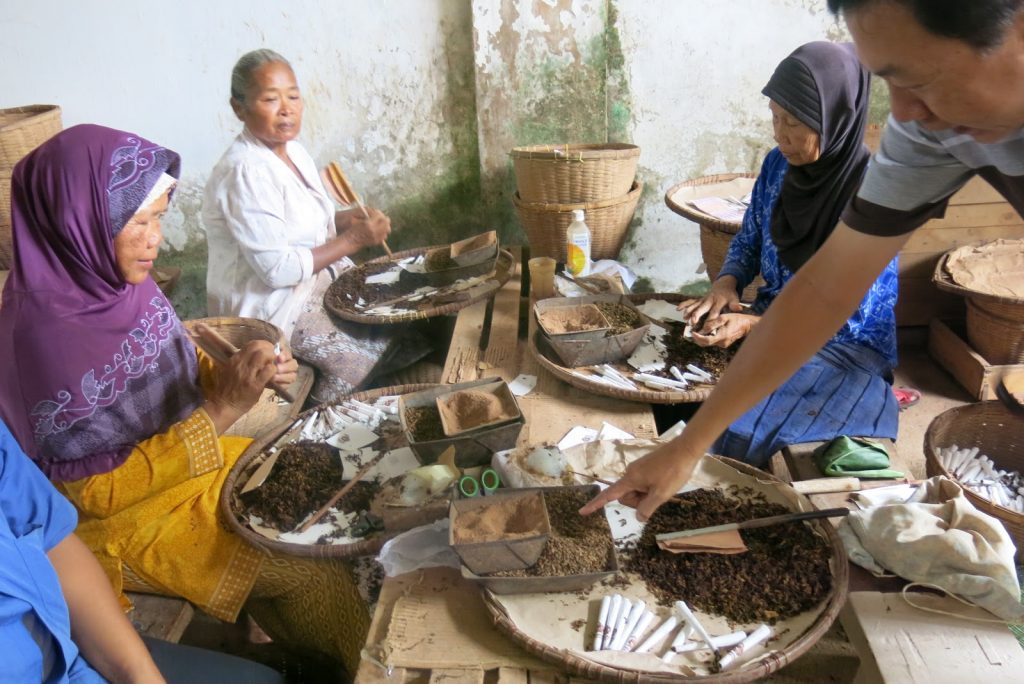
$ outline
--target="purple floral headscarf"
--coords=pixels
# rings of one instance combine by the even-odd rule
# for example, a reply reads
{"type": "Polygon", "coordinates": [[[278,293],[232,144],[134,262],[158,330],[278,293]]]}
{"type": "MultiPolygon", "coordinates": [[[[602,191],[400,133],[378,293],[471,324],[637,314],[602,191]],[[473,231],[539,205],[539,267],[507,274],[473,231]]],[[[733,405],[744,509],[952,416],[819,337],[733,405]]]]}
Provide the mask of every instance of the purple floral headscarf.
{"type": "Polygon", "coordinates": [[[188,416],[202,403],[195,350],[172,307],[151,278],[136,286],[126,283],[117,266],[113,241],[163,173],[179,177],[180,156],[133,134],[94,125],[78,125],[56,135],[17,164],[12,179],[12,223],[14,262],[0,309],[0,355],[8,361],[0,366],[0,414],[24,449],[52,480],[69,481],[114,469],[128,457],[135,445],[188,416]]]}

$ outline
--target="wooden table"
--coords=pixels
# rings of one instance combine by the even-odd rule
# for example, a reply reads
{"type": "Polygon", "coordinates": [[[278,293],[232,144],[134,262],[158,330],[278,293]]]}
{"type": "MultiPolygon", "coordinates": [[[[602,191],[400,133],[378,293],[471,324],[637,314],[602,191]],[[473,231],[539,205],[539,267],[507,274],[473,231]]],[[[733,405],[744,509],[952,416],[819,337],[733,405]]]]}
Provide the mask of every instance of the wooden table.
{"type": "MultiPolygon", "coordinates": [[[[508,381],[523,373],[537,376],[537,385],[531,393],[518,399],[526,420],[526,425],[520,436],[520,444],[555,443],[574,426],[581,425],[597,429],[606,421],[641,438],[651,438],[657,435],[653,414],[649,405],[590,395],[559,381],[542,370],[533,358],[526,343],[529,326],[529,300],[522,292],[522,263],[492,301],[478,303],[459,313],[443,376],[444,382],[453,383],[489,377],[500,377],[508,381]]],[[[484,669],[479,659],[446,669],[418,670],[395,668],[389,673],[372,659],[379,658],[392,619],[395,602],[409,591],[441,592],[445,589],[472,598],[468,610],[483,609],[476,586],[465,582],[449,570],[434,569],[386,579],[372,622],[363,659],[357,674],[357,682],[386,682],[393,684],[412,682],[481,683],[485,681],[506,684],[514,682],[566,682],[566,677],[551,666],[540,663],[531,666],[484,669]]],[[[458,653],[461,643],[450,638],[442,647],[450,653],[458,653]]],[[[524,651],[521,658],[531,658],[524,651]]]]}

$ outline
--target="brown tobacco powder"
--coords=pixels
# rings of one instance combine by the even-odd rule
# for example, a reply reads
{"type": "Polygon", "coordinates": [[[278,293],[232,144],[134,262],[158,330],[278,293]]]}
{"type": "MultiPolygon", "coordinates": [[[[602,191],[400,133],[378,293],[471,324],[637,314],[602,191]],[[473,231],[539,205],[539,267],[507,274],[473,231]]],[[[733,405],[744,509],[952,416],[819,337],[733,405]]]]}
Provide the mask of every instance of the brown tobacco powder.
{"type": "Polygon", "coordinates": [[[664,606],[681,599],[709,614],[717,614],[739,623],[763,621],[773,624],[778,619],[794,616],[817,605],[830,594],[833,579],[829,563],[832,553],[826,541],[803,522],[784,524],[740,532],[749,551],[733,555],[705,554],[673,554],[659,549],[653,537],[659,533],[698,528],[791,512],[780,505],[767,503],[763,496],[748,489],[741,491],[733,485],[728,498],[719,490],[702,489],[680,495],[684,500],[694,502],[696,506],[684,507],[668,501],[649,520],[639,541],[629,554],[626,567],[641,576],[664,606]]]}
{"type": "Polygon", "coordinates": [[[608,323],[597,308],[591,306],[559,307],[547,310],[540,316],[544,329],[550,334],[560,334],[585,331],[608,327],[608,323]]]}
{"type": "Polygon", "coordinates": [[[612,549],[611,531],[604,515],[579,516],[578,510],[592,497],[592,492],[568,489],[545,493],[545,500],[551,525],[551,535],[537,563],[529,568],[518,570],[497,572],[490,576],[511,577],[566,576],[586,574],[610,570],[610,560],[612,549]]]}
{"type": "Polygon", "coordinates": [[[524,537],[540,534],[543,518],[543,509],[536,497],[519,497],[509,500],[497,500],[493,504],[459,513],[456,518],[453,538],[456,543],[472,543],[524,537]]]}
{"type": "Polygon", "coordinates": [[[447,410],[446,419],[449,425],[454,428],[453,432],[460,432],[472,429],[478,426],[494,422],[504,418],[513,417],[496,394],[475,390],[464,390],[455,393],[449,398],[444,400],[447,410]]]}

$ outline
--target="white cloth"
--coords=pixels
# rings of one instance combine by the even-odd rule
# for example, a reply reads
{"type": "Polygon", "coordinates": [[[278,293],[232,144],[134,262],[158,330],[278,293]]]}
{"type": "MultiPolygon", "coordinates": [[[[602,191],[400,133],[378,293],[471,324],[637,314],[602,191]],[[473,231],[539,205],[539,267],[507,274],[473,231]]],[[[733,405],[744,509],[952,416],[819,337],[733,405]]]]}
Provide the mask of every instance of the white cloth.
{"type": "MultiPolygon", "coordinates": [[[[202,208],[202,218],[208,241],[207,305],[209,315],[253,317],[275,323],[289,339],[296,320],[315,283],[312,250],[335,236],[334,218],[335,206],[325,189],[314,162],[302,145],[295,141],[287,142],[287,154],[302,175],[302,180],[269,148],[244,129],[215,166],[205,187],[202,208]]],[[[339,265],[351,265],[345,258],[339,265]]]]}

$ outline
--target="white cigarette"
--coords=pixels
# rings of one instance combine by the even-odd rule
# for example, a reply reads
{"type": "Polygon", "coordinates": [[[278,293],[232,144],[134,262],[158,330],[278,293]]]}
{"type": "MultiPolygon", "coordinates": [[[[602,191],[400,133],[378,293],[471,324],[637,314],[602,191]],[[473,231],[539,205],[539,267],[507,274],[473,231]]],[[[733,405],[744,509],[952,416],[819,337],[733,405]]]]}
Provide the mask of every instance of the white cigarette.
{"type": "Polygon", "coordinates": [[[610,640],[605,646],[606,650],[618,650],[616,646],[619,642],[619,637],[623,634],[632,609],[634,604],[631,600],[623,596],[618,617],[614,625],[613,631],[610,640]]]}
{"type": "Polygon", "coordinates": [[[633,651],[637,644],[641,635],[647,630],[655,618],[655,614],[649,610],[645,610],[637,624],[628,636],[625,644],[623,650],[628,651],[633,651]]]}
{"type": "Polygon", "coordinates": [[[723,656],[720,661],[720,668],[723,670],[729,666],[747,651],[767,640],[772,634],[771,628],[764,624],[761,624],[748,636],[740,643],[723,656]]]}
{"type": "Polygon", "coordinates": [[[606,627],[602,640],[602,649],[608,649],[611,643],[615,625],[621,612],[622,604],[626,602],[621,594],[614,594],[610,605],[606,627]]]}
{"type": "Polygon", "coordinates": [[[634,651],[638,653],[646,653],[652,651],[656,645],[662,641],[676,626],[679,620],[677,616],[674,614],[664,620],[634,651]]]}
{"type": "Polygon", "coordinates": [[[712,637],[712,641],[710,645],[705,642],[690,642],[681,647],[678,651],[683,652],[696,651],[715,648],[727,648],[733,646],[742,642],[747,636],[746,632],[742,631],[737,631],[728,634],[712,637]]]}
{"type": "Polygon", "coordinates": [[[662,384],[675,389],[688,389],[687,383],[645,373],[634,373],[634,378],[641,380],[645,382],[649,381],[658,384],[662,384]]]}
{"type": "Polygon", "coordinates": [[[706,371],[693,364],[687,364],[687,370],[699,376],[703,376],[707,382],[713,381],[713,376],[706,371]]]}
{"type": "Polygon", "coordinates": [[[676,655],[692,636],[694,629],[691,623],[687,622],[682,627],[679,632],[673,640],[669,647],[662,656],[663,662],[670,663],[676,655]]]}
{"type": "Polygon", "coordinates": [[[675,602],[675,606],[706,643],[711,644],[712,638],[697,619],[684,601],[680,600],[675,602]]]}
{"type": "Polygon", "coordinates": [[[672,375],[679,381],[685,383],[686,381],[683,374],[678,367],[672,366],[669,370],[672,375]]]}
{"type": "Polygon", "coordinates": [[[598,624],[594,636],[591,650],[596,651],[601,650],[604,635],[606,628],[608,615],[612,597],[607,595],[602,598],[599,611],[598,624]]]}
{"type": "Polygon", "coordinates": [[[624,646],[629,636],[635,628],[646,609],[646,603],[642,600],[637,600],[631,607],[622,627],[612,643],[611,649],[620,651],[624,650],[624,646]]]}

